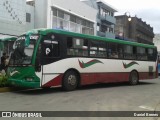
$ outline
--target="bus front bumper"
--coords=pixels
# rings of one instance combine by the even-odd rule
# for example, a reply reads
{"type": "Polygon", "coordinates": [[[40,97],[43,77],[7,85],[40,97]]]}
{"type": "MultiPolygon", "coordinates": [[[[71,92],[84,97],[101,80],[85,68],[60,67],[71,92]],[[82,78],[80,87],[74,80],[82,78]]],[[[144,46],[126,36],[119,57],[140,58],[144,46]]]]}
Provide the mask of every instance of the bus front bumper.
{"type": "Polygon", "coordinates": [[[37,82],[33,81],[35,82],[31,81],[33,82],[30,81],[30,82],[23,80],[9,79],[8,80],[9,84],[12,86],[20,87],[33,88],[40,88],[40,82],[39,81],[37,82]]]}

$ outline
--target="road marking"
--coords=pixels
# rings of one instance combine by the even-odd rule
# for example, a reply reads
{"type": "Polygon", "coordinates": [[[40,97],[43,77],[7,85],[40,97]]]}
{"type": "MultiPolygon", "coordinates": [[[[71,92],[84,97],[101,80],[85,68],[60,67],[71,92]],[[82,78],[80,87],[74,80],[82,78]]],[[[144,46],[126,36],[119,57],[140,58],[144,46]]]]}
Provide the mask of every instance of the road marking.
{"type": "Polygon", "coordinates": [[[154,111],[154,108],[147,106],[142,106],[144,105],[138,107],[141,108],[149,110],[154,111]]]}

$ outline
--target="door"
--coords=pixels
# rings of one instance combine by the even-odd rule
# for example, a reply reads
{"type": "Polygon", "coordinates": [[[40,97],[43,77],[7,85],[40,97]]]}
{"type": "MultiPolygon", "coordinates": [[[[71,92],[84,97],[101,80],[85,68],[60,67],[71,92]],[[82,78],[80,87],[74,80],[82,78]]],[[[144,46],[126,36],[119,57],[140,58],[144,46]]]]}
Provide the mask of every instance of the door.
{"type": "Polygon", "coordinates": [[[55,37],[50,38],[48,37],[44,37],[44,38],[41,45],[42,53],[41,51],[41,56],[42,72],[42,81],[41,85],[43,86],[44,85],[54,78],[54,67],[52,63],[53,63],[59,59],[59,43],[58,39],[57,41],[55,37]]]}

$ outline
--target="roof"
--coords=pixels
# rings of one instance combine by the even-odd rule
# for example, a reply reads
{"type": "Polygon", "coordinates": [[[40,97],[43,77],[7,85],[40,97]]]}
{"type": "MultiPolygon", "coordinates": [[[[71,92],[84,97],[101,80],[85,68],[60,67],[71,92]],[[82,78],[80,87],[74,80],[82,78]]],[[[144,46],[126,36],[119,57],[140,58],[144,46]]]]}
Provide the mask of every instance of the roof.
{"type": "Polygon", "coordinates": [[[18,38],[16,37],[7,37],[9,38],[0,39],[0,41],[14,41],[18,38]]]}
{"type": "Polygon", "coordinates": [[[47,35],[49,33],[55,33],[60,34],[73,36],[75,37],[86,38],[94,40],[103,41],[116,43],[130,45],[143,47],[150,48],[156,48],[156,46],[147,44],[144,44],[136,42],[127,41],[116,39],[102,37],[90,35],[83,34],[71,32],[63,30],[51,29],[36,29],[32,30],[26,33],[27,35],[34,34],[38,34],[47,35]]]}
{"type": "Polygon", "coordinates": [[[118,12],[117,8],[116,10],[115,8],[104,1],[102,0],[97,0],[97,3],[101,3],[102,5],[103,6],[110,9],[111,10],[115,12],[118,12]]]}

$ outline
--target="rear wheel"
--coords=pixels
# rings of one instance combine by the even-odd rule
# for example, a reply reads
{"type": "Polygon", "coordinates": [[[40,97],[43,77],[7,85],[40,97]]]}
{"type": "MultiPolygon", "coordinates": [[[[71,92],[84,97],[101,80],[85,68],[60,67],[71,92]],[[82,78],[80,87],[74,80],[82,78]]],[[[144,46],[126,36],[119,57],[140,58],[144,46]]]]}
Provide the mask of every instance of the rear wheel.
{"type": "Polygon", "coordinates": [[[63,78],[63,82],[62,86],[64,90],[69,91],[76,89],[76,88],[78,84],[78,78],[77,74],[73,71],[68,71],[64,76],[63,78]]]}
{"type": "Polygon", "coordinates": [[[134,85],[138,84],[139,80],[138,73],[135,71],[133,71],[130,73],[129,80],[130,85],[134,85]]]}

